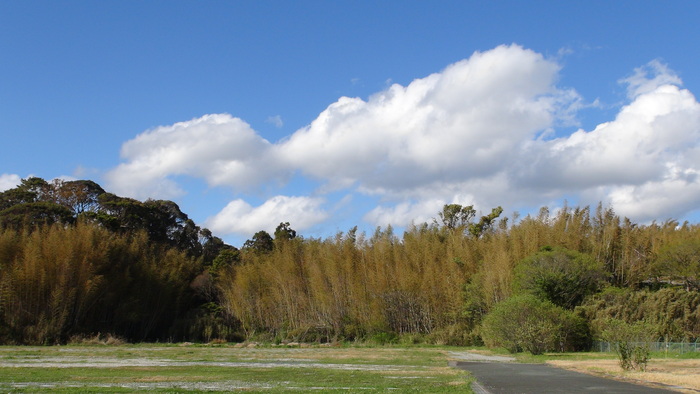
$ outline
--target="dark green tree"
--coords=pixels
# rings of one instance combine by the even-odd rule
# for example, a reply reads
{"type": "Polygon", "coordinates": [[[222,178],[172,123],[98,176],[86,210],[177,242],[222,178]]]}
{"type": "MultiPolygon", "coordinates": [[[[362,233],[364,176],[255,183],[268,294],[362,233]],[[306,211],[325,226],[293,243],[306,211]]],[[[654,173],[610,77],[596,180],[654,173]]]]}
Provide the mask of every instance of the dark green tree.
{"type": "MultiPolygon", "coordinates": [[[[96,216],[97,221],[112,231],[122,233],[134,232],[141,229],[146,230],[148,226],[145,225],[145,220],[149,215],[148,211],[140,201],[134,199],[122,197],[116,195],[108,192],[103,194],[98,197],[100,208],[99,212],[96,216]]],[[[153,230],[148,232],[153,235],[153,230]]]]}
{"type": "Polygon", "coordinates": [[[18,229],[35,228],[44,225],[49,225],[57,223],[61,223],[68,224],[74,222],[74,218],[72,212],[65,207],[54,203],[40,201],[13,205],[1,211],[0,212],[0,227],[18,229]]]}
{"type": "Polygon", "coordinates": [[[263,230],[261,230],[254,234],[253,238],[248,240],[244,243],[243,248],[245,250],[263,254],[271,252],[274,248],[274,241],[270,234],[263,230]]]}
{"type": "Polygon", "coordinates": [[[201,228],[199,234],[199,241],[202,246],[202,257],[205,263],[213,262],[219,255],[222,252],[229,249],[233,249],[238,250],[232,246],[225,244],[221,238],[214,236],[210,230],[206,228],[201,228]]]}
{"type": "Polygon", "coordinates": [[[476,213],[472,205],[468,206],[463,206],[459,204],[445,204],[442,211],[438,213],[443,226],[448,229],[452,230],[466,226],[471,222],[476,213]]]}
{"type": "Polygon", "coordinates": [[[283,222],[278,225],[274,233],[274,238],[276,242],[292,240],[292,239],[296,238],[297,234],[295,230],[292,229],[289,222],[283,222]]]}
{"type": "Polygon", "coordinates": [[[216,277],[220,273],[224,270],[228,268],[232,267],[241,262],[240,250],[234,247],[230,246],[222,250],[213,261],[209,269],[211,274],[216,277]]]}
{"type": "Polygon", "coordinates": [[[0,193],[0,211],[7,209],[20,204],[39,202],[39,193],[36,186],[40,178],[31,178],[28,180],[22,180],[22,182],[19,186],[12,188],[0,193]]]}
{"type": "Polygon", "coordinates": [[[599,291],[604,282],[605,277],[602,264],[588,255],[562,248],[543,248],[543,250],[530,257],[526,258],[517,265],[514,272],[514,287],[517,292],[529,293],[567,309],[572,309],[583,302],[584,298],[599,291]]]}
{"type": "Polygon", "coordinates": [[[502,207],[498,207],[494,208],[490,214],[481,217],[480,221],[469,225],[469,233],[476,238],[480,237],[483,234],[493,228],[494,223],[496,219],[500,216],[503,211],[502,207]]]}
{"type": "Polygon", "coordinates": [[[693,239],[670,245],[662,249],[653,265],[654,267],[653,271],[658,281],[672,284],[675,282],[682,283],[686,288],[686,290],[700,290],[700,240],[693,239]]]}

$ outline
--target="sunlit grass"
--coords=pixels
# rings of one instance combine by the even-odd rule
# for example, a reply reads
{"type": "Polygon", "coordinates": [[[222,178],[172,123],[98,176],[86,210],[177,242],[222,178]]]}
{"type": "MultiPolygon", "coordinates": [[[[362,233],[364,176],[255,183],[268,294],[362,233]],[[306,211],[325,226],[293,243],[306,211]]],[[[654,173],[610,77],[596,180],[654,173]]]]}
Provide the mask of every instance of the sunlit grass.
{"type": "Polygon", "coordinates": [[[342,390],[346,391],[379,392],[389,391],[406,392],[469,392],[470,380],[466,373],[448,366],[448,349],[436,347],[422,347],[410,348],[336,347],[286,348],[278,347],[235,348],[228,346],[145,346],[132,346],[0,347],[0,391],[29,392],[126,392],[143,391],[192,392],[244,390],[250,392],[314,391],[318,392],[342,390]],[[44,363],[30,368],[29,363],[44,363]],[[54,363],[63,363],[61,369],[54,363]]]}

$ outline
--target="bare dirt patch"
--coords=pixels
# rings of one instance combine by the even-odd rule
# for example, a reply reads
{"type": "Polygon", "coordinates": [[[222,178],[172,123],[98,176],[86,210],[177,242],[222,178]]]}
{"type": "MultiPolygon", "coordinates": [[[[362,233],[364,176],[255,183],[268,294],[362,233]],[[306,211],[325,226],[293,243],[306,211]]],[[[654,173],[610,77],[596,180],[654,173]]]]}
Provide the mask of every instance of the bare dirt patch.
{"type": "Polygon", "coordinates": [[[133,367],[171,367],[194,366],[234,367],[255,368],[311,368],[353,370],[369,370],[373,371],[382,370],[398,371],[410,368],[402,365],[350,364],[338,364],[310,362],[296,360],[290,361],[267,360],[262,362],[230,362],[208,361],[181,361],[150,359],[120,359],[100,357],[95,357],[88,359],[65,356],[63,357],[51,357],[36,359],[18,359],[10,361],[0,362],[0,367],[5,368],[106,368],[133,367]]]}
{"type": "Polygon", "coordinates": [[[623,371],[620,367],[617,360],[605,360],[553,360],[546,363],[555,366],[580,372],[638,382],[647,382],[658,383],[671,386],[669,389],[687,393],[700,393],[700,360],[651,359],[646,372],[630,371],[623,371]]]}
{"type": "Polygon", "coordinates": [[[450,351],[449,354],[450,358],[456,359],[462,361],[468,361],[491,362],[514,362],[517,360],[513,357],[507,356],[503,356],[488,354],[484,352],[475,351],[463,352],[450,351]]]}
{"type": "Polygon", "coordinates": [[[245,390],[268,389],[274,388],[276,386],[236,381],[210,382],[175,382],[135,382],[113,383],[91,383],[69,382],[50,382],[52,383],[41,382],[0,383],[0,389],[19,390],[57,390],[74,389],[80,391],[86,388],[115,389],[113,388],[133,390],[136,392],[172,390],[177,391],[185,390],[192,391],[219,391],[228,392],[245,390]]]}

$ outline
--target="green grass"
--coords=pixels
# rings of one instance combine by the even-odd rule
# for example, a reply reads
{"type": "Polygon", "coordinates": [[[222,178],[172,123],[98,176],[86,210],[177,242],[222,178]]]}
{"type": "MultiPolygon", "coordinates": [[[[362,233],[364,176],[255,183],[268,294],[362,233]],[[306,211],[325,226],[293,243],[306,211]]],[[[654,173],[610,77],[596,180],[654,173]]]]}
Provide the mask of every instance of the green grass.
{"type": "MultiPolygon", "coordinates": [[[[555,353],[547,353],[540,355],[533,355],[527,352],[512,354],[508,353],[505,349],[491,349],[481,348],[481,350],[487,350],[491,353],[501,355],[509,355],[516,358],[517,362],[528,363],[544,363],[553,360],[564,360],[575,361],[580,360],[613,359],[617,359],[616,353],[612,352],[577,352],[555,353]]],[[[700,359],[700,352],[688,352],[684,353],[664,352],[651,352],[650,359],[700,359]]]]}
{"type": "Polygon", "coordinates": [[[352,347],[330,348],[284,348],[280,347],[250,348],[187,346],[80,346],[31,347],[0,347],[0,363],[9,363],[13,367],[0,367],[0,392],[133,392],[137,391],[178,392],[233,391],[238,389],[250,392],[325,391],[372,392],[469,392],[470,379],[465,372],[448,367],[447,348],[429,347],[403,348],[397,347],[375,348],[352,347]],[[59,362],[68,368],[58,368],[53,364],[42,367],[28,367],[21,364],[31,362],[59,362]],[[88,363],[106,362],[110,367],[92,367],[88,363]]]}
{"type": "Polygon", "coordinates": [[[665,352],[660,351],[660,352],[651,352],[651,358],[668,359],[700,359],[700,351],[694,352],[679,353],[673,352],[665,352]]]}

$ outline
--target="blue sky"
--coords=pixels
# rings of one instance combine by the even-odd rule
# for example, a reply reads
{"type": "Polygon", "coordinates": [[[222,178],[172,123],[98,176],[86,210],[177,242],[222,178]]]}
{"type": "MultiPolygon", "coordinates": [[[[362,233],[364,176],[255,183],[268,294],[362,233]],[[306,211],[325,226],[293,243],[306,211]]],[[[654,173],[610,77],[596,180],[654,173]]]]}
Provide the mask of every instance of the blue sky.
{"type": "Polygon", "coordinates": [[[641,222],[671,218],[696,220],[700,197],[700,107],[695,96],[700,89],[700,4],[696,1],[230,1],[0,1],[0,189],[7,189],[26,177],[93,179],[116,194],[140,198],[174,199],[195,221],[237,246],[259,229],[271,230],[285,220],[303,236],[326,237],[357,225],[367,232],[390,223],[399,228],[433,218],[443,203],[473,204],[484,213],[501,204],[507,213],[527,213],[545,205],[555,208],[566,198],[570,204],[611,204],[618,213],[641,222]]]}

